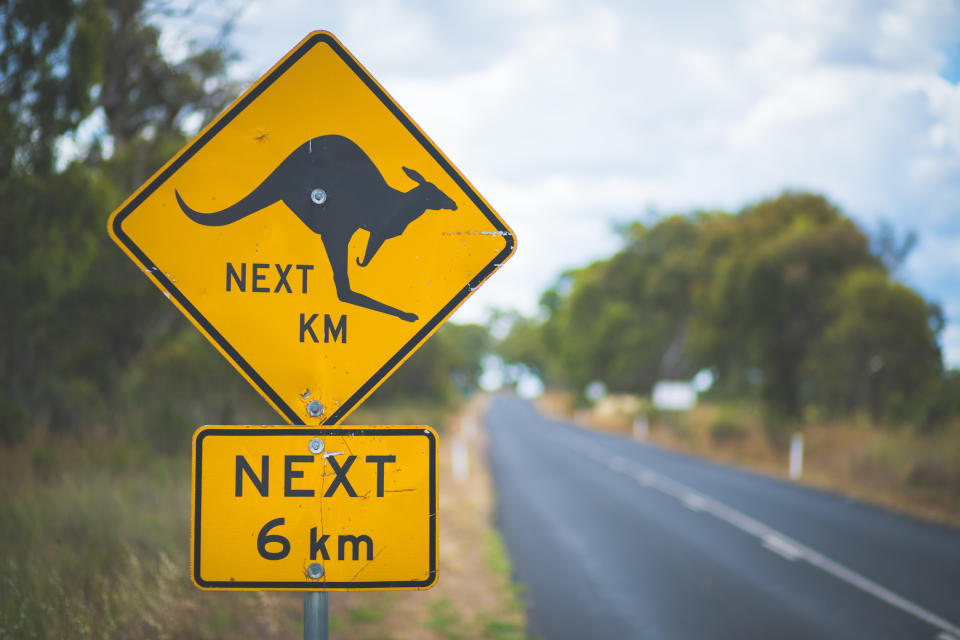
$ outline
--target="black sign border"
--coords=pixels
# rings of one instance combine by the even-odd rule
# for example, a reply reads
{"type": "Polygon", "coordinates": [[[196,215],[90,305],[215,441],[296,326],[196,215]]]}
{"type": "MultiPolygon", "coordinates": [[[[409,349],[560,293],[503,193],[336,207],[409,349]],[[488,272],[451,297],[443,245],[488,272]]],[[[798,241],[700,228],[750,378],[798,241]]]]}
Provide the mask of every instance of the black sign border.
{"type": "Polygon", "coordinates": [[[424,427],[334,428],[297,428],[269,427],[255,428],[201,427],[195,435],[194,456],[194,495],[191,558],[191,576],[199,588],[225,590],[307,590],[316,591],[331,590],[426,589],[432,587],[437,581],[437,447],[435,432],[424,427]],[[343,436],[419,436],[427,438],[429,446],[429,514],[428,518],[429,536],[429,578],[424,580],[397,581],[333,582],[322,581],[208,581],[201,578],[200,546],[202,455],[203,440],[210,436],[309,436],[314,437],[343,436]]]}
{"type": "Polygon", "coordinates": [[[304,426],[304,421],[201,313],[121,228],[125,219],[228,124],[313,47],[321,43],[329,46],[434,159],[505,239],[506,246],[397,352],[391,357],[349,398],[320,424],[327,425],[337,424],[371,392],[410,354],[488,277],[512,254],[516,241],[507,227],[427,137],[331,33],[314,32],[216,120],[210,127],[146,185],[113,218],[113,232],[128,250],[138,258],[143,266],[220,347],[227,356],[274,405],[288,423],[304,426]]]}

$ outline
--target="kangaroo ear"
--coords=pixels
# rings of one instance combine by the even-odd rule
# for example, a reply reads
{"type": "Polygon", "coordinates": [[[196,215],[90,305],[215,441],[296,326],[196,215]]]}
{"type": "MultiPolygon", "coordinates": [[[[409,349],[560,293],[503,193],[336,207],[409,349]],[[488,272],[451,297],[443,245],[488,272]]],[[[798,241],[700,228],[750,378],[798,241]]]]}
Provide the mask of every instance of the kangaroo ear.
{"type": "Polygon", "coordinates": [[[416,171],[406,167],[403,167],[404,172],[413,180],[419,184],[423,184],[427,181],[416,171]]]}

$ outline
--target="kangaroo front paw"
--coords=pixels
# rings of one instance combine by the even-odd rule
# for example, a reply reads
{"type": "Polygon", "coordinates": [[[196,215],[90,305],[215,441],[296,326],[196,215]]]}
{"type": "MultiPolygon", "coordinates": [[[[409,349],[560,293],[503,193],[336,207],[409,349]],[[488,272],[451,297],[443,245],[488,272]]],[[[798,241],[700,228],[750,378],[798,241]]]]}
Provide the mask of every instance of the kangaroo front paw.
{"type": "Polygon", "coordinates": [[[397,316],[401,319],[408,322],[414,322],[418,320],[418,315],[411,313],[402,312],[397,316]]]}

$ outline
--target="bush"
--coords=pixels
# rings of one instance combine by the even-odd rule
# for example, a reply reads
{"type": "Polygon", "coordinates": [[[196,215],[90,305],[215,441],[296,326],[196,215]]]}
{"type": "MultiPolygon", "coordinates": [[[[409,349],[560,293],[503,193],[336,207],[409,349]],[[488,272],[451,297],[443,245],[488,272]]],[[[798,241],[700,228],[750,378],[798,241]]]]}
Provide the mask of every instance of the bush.
{"type": "Polygon", "coordinates": [[[735,416],[728,412],[722,411],[714,418],[709,427],[709,434],[711,442],[715,445],[720,446],[731,443],[740,442],[746,439],[748,431],[739,421],[735,416]]]}
{"type": "Polygon", "coordinates": [[[0,390],[0,442],[9,445],[18,443],[23,441],[27,432],[27,427],[24,413],[21,408],[6,398],[0,390]]]}

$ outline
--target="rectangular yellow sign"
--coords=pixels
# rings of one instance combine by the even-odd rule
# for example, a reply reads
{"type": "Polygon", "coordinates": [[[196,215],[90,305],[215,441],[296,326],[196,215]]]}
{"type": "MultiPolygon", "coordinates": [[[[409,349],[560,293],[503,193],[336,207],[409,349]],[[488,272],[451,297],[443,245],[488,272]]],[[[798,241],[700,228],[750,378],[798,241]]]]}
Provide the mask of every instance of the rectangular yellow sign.
{"type": "Polygon", "coordinates": [[[437,435],[430,427],[355,426],[336,428],[204,426],[194,434],[191,574],[196,586],[205,589],[306,590],[428,589],[437,581],[437,435]]]}

